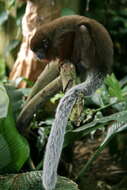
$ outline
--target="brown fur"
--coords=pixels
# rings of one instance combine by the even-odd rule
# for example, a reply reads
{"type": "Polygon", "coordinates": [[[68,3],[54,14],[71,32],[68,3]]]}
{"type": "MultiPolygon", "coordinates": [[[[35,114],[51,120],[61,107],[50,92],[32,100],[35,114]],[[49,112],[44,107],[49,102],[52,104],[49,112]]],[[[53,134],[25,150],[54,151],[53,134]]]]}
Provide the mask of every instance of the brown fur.
{"type": "MultiPolygon", "coordinates": [[[[73,15],[75,16],[66,16],[56,19],[53,21],[49,23],[42,25],[35,33],[31,41],[30,47],[34,52],[34,49],[41,46],[42,42],[43,39],[47,39],[48,37],[50,45],[46,53],[46,58],[51,59],[58,57],[61,59],[71,59],[79,61],[79,62],[75,64],[80,64],[80,58],[75,57],[76,53],[76,49],[75,52],[75,56],[73,52],[74,44],[74,42],[76,37],[80,39],[80,31],[79,29],[81,25],[83,25],[87,27],[92,42],[91,43],[87,53],[87,55],[89,51],[94,53],[90,53],[90,55],[88,59],[90,58],[90,68],[91,66],[95,68],[99,66],[103,71],[104,72],[108,72],[109,68],[110,68],[112,63],[113,47],[111,39],[107,31],[102,24],[99,23],[93,19],[88,18],[83,16],[73,15]]],[[[77,51],[82,48],[81,42],[79,45],[78,43],[77,51]]]]}

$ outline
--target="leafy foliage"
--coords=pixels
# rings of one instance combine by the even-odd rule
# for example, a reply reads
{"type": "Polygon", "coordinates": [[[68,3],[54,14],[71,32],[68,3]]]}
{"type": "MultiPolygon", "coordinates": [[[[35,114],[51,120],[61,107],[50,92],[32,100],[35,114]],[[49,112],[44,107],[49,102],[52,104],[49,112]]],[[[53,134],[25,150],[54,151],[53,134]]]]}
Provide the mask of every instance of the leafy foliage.
{"type": "MultiPolygon", "coordinates": [[[[0,38],[1,42],[0,51],[0,62],[4,63],[4,67],[8,66],[10,67],[12,63],[13,63],[17,56],[17,51],[19,50],[19,46],[21,41],[21,20],[25,10],[25,8],[24,4],[19,1],[14,0],[8,1],[10,0],[4,1],[5,0],[0,0],[0,38]]],[[[0,73],[2,72],[2,68],[0,66],[0,73]]]]}
{"type": "MultiPolygon", "coordinates": [[[[44,190],[44,188],[42,188],[42,183],[41,178],[42,172],[40,171],[31,171],[33,172],[28,172],[20,174],[13,174],[4,176],[0,175],[0,187],[1,189],[12,190],[44,190]]],[[[53,190],[78,190],[78,188],[76,184],[70,180],[64,177],[58,177],[58,182],[55,189],[53,190]]]]}
{"type": "Polygon", "coordinates": [[[1,82],[0,87],[0,95],[1,99],[0,104],[0,118],[5,118],[7,116],[9,103],[9,99],[5,89],[3,85],[2,84],[1,82]]]}
{"type": "MultiPolygon", "coordinates": [[[[91,158],[86,164],[81,171],[77,177],[78,178],[79,178],[87,171],[91,164],[100,154],[106,146],[112,139],[115,136],[119,133],[127,130],[127,98],[126,100],[127,92],[127,78],[124,82],[120,81],[118,81],[114,74],[110,74],[112,75],[108,75],[102,88],[98,90],[97,91],[93,97],[87,102],[92,102],[94,109],[89,109],[89,104],[84,110],[84,118],[81,126],[77,128],[76,128],[69,122],[66,132],[64,146],[64,148],[69,146],[75,142],[77,140],[79,140],[83,138],[87,135],[89,134],[96,133],[96,130],[102,130],[105,137],[104,139],[91,158]],[[112,110],[112,113],[109,112],[112,110]],[[97,107],[96,109],[94,108],[97,107]]],[[[39,131],[39,137],[41,140],[41,144],[42,145],[38,144],[38,148],[39,150],[39,146],[44,146],[50,128],[52,123],[52,120],[47,120],[43,122],[41,120],[41,124],[37,124],[38,126],[41,125],[41,134],[39,131]]]]}
{"type": "Polygon", "coordinates": [[[1,96],[0,109],[0,150],[0,173],[4,173],[15,172],[19,171],[28,158],[29,156],[29,146],[25,138],[19,134],[16,128],[13,112],[12,107],[10,102],[9,104],[9,98],[4,87],[4,86],[1,85],[0,92],[1,96]]]}

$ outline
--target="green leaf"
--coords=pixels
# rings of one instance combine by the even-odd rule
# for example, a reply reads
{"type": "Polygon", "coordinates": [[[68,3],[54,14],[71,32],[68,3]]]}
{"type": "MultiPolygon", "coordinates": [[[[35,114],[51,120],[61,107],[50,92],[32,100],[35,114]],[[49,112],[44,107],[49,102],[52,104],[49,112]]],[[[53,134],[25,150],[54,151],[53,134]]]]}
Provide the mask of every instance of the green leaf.
{"type": "Polygon", "coordinates": [[[17,7],[16,14],[17,15],[16,22],[18,27],[22,26],[21,25],[21,21],[23,16],[25,12],[26,4],[21,5],[23,6],[17,7]]]}
{"type": "Polygon", "coordinates": [[[17,130],[16,127],[13,115],[13,112],[10,105],[7,117],[3,119],[0,119],[0,173],[7,173],[18,172],[29,157],[29,146],[25,138],[20,135],[17,130]]]}
{"type": "Polygon", "coordinates": [[[0,85],[0,118],[2,118],[6,117],[8,112],[9,100],[8,96],[6,92],[6,90],[2,84],[1,82],[0,85]]]}
{"type": "Polygon", "coordinates": [[[112,18],[112,22],[116,24],[117,23],[118,23],[121,24],[119,23],[124,24],[125,20],[123,17],[119,16],[116,16],[112,18]]]}
{"type": "Polygon", "coordinates": [[[78,129],[73,130],[73,132],[78,132],[87,130],[93,127],[98,124],[106,124],[111,121],[115,121],[113,120],[121,122],[127,122],[127,111],[123,111],[113,114],[109,115],[111,116],[107,116],[100,118],[95,118],[94,121],[91,122],[82,126],[83,127],[79,127],[78,129]]]}
{"type": "Polygon", "coordinates": [[[5,5],[5,1],[2,1],[0,0],[0,13],[4,11],[2,10],[6,10],[5,5]]]}
{"type": "Polygon", "coordinates": [[[100,154],[104,149],[109,142],[112,138],[114,136],[118,133],[122,131],[127,129],[127,123],[121,122],[114,122],[109,128],[107,132],[107,134],[105,138],[101,144],[100,145],[98,149],[97,150],[87,162],[80,172],[78,176],[78,178],[82,177],[86,171],[88,171],[89,168],[91,164],[100,154]]]}
{"type": "Polygon", "coordinates": [[[118,133],[126,129],[127,129],[127,123],[121,122],[114,122],[109,128],[106,136],[104,140],[101,144],[100,147],[105,146],[112,137],[118,133]]]}
{"type": "Polygon", "coordinates": [[[5,48],[5,52],[9,53],[10,52],[12,51],[19,45],[20,41],[18,40],[13,40],[11,41],[10,41],[9,45],[5,48]]]}
{"type": "Polygon", "coordinates": [[[110,75],[109,74],[105,80],[105,83],[108,87],[109,94],[113,97],[117,97],[119,99],[117,100],[121,100],[120,101],[124,99],[123,96],[121,87],[119,82],[116,78],[114,74],[110,75]]]}
{"type": "Polygon", "coordinates": [[[7,84],[6,83],[5,87],[7,91],[7,93],[9,97],[12,107],[14,115],[15,121],[17,117],[17,116],[20,112],[22,108],[23,102],[23,98],[26,94],[26,91],[24,90],[28,90],[30,89],[21,88],[23,89],[18,89],[11,85],[7,84]]]}
{"type": "MultiPolygon", "coordinates": [[[[17,174],[6,175],[4,176],[0,175],[0,189],[3,190],[44,190],[44,188],[42,186],[42,171],[31,171],[33,172],[29,172],[17,174]]],[[[78,190],[78,185],[71,180],[67,179],[68,178],[58,176],[58,182],[57,180],[56,188],[53,190],[78,190]]]]}
{"type": "Polygon", "coordinates": [[[121,15],[127,17],[127,8],[123,8],[125,9],[121,9],[119,12],[121,15]]]}
{"type": "Polygon", "coordinates": [[[64,95],[63,93],[59,93],[57,94],[52,98],[49,100],[53,103],[54,103],[58,100],[62,98],[64,95]]]}
{"type": "Polygon", "coordinates": [[[0,114],[1,118],[3,119],[0,119],[0,173],[9,172],[16,172],[20,170],[24,163],[28,158],[29,154],[29,146],[25,138],[21,136],[18,132],[16,128],[13,112],[11,105],[9,105],[9,99],[10,97],[10,101],[13,105],[14,103],[13,108],[16,107],[17,103],[15,103],[21,101],[22,96],[21,92],[13,87],[9,86],[7,92],[8,90],[9,98],[6,91],[6,90],[2,84],[0,84],[0,98],[1,96],[0,103],[0,114]],[[3,116],[5,117],[3,118],[2,118],[3,116]],[[8,108],[9,106],[9,110],[8,108]]]}
{"type": "Polygon", "coordinates": [[[4,79],[2,78],[5,77],[5,62],[3,58],[1,56],[0,58],[0,79],[4,79]]]}
{"type": "Polygon", "coordinates": [[[9,7],[11,7],[15,5],[16,0],[10,0],[9,3],[9,7]]]}
{"type": "Polygon", "coordinates": [[[3,25],[8,19],[8,12],[7,11],[3,11],[1,12],[0,13],[0,25],[3,25]]]}

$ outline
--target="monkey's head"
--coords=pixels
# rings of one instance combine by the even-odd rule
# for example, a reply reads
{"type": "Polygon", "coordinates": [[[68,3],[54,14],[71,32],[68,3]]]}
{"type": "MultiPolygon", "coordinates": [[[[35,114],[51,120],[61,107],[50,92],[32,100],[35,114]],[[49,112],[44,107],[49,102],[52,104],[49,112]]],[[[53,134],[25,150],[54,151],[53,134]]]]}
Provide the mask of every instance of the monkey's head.
{"type": "Polygon", "coordinates": [[[46,37],[45,37],[41,39],[40,40],[38,43],[36,39],[35,42],[33,38],[30,45],[31,46],[31,50],[34,52],[38,59],[39,57],[40,61],[41,59],[45,59],[49,58],[48,53],[48,52],[50,48],[50,44],[51,44],[49,39],[46,37]]]}
{"type": "Polygon", "coordinates": [[[30,47],[31,49],[39,59],[45,59],[49,61],[53,60],[54,59],[59,58],[60,60],[69,59],[72,57],[72,52],[74,36],[74,32],[70,32],[63,34],[62,35],[58,37],[57,34],[57,32],[53,31],[50,33],[47,29],[47,33],[45,34],[43,34],[43,29],[41,28],[33,37],[30,42],[30,47]]]}

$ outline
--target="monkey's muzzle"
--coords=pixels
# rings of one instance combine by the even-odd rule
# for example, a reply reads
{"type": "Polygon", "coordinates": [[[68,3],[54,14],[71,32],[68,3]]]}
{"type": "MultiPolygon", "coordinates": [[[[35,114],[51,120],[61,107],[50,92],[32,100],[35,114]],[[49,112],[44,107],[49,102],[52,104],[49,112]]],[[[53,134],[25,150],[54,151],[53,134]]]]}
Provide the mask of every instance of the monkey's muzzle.
{"type": "Polygon", "coordinates": [[[46,59],[46,56],[42,49],[38,49],[40,50],[34,51],[34,52],[37,58],[40,59],[46,59]]]}

